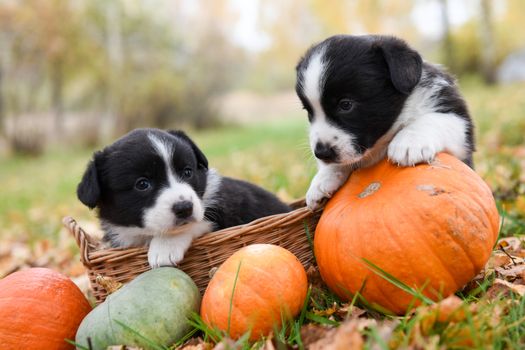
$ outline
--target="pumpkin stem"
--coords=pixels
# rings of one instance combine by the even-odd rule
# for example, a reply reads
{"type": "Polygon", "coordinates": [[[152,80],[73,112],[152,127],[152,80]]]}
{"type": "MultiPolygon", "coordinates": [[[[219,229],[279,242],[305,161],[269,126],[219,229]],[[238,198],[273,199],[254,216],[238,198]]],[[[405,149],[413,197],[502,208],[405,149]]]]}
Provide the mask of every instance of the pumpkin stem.
{"type": "Polygon", "coordinates": [[[108,277],[98,274],[96,277],[96,282],[104,288],[108,293],[108,294],[112,294],[123,286],[123,283],[117,281],[112,278],[108,277]]]}

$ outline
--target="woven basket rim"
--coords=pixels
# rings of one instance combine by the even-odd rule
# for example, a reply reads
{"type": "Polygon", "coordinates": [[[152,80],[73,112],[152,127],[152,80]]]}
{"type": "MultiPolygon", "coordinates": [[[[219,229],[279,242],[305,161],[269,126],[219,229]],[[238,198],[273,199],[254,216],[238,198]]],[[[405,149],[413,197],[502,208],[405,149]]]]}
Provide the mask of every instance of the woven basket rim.
{"type": "MultiPolygon", "coordinates": [[[[323,208],[313,211],[306,207],[304,199],[289,203],[292,211],[261,218],[246,224],[208,233],[194,240],[184,258],[176,267],[188,274],[194,281],[202,295],[215,269],[237,250],[247,245],[265,243],[275,244],[284,247],[294,254],[306,269],[315,259],[313,255],[313,238],[317,224],[323,208]]],[[[63,219],[63,223],[66,228],[73,236],[80,249],[80,259],[87,271],[92,291],[97,303],[103,302],[109,293],[106,284],[99,281],[100,277],[112,283],[127,283],[140,274],[151,269],[148,263],[148,247],[122,248],[110,248],[103,244],[99,237],[90,236],[72,217],[68,216],[63,219]]]]}
{"type": "MultiPolygon", "coordinates": [[[[191,246],[205,245],[212,242],[219,243],[236,238],[241,239],[244,234],[256,234],[262,231],[271,229],[287,223],[303,219],[322,210],[320,209],[313,211],[306,207],[304,198],[288,203],[295,210],[285,213],[276,214],[260,218],[245,224],[231,227],[216,231],[210,232],[196,239],[194,239],[191,246]]],[[[114,254],[113,261],[124,260],[129,256],[147,253],[148,247],[119,248],[103,247],[101,240],[97,239],[86,232],[72,216],[65,216],[62,221],[63,224],[74,237],[77,244],[80,249],[80,255],[82,263],[87,266],[103,261],[107,261],[110,254],[114,254]]]]}

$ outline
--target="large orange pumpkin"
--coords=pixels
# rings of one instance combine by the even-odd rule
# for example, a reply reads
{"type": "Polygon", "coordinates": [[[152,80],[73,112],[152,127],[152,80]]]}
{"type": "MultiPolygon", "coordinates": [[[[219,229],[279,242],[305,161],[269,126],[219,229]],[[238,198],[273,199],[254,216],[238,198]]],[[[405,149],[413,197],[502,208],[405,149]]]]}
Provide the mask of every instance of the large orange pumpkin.
{"type": "Polygon", "coordinates": [[[77,286],[68,278],[55,271],[45,268],[33,268],[13,273],[0,280],[0,349],[4,350],[19,349],[29,350],[52,349],[73,349],[74,346],[66,342],[65,339],[74,340],[77,329],[82,320],[91,310],[91,306],[77,286]]]}
{"type": "Polygon", "coordinates": [[[457,291],[477,274],[488,260],[499,231],[499,216],[492,193],[484,181],[471,169],[453,156],[441,152],[433,164],[421,164],[414,167],[398,167],[385,160],[372,167],[355,171],[346,183],[327,204],[316,229],[314,248],[321,275],[326,284],[342,298],[348,300],[358,291],[368,302],[402,315],[415,299],[412,295],[402,290],[379,275],[376,266],[410,287],[423,290],[426,296],[435,299],[447,296],[457,291]]]}
{"type": "Polygon", "coordinates": [[[201,316],[205,323],[212,327],[228,332],[230,336],[235,339],[250,331],[250,339],[255,340],[262,336],[267,334],[275,327],[280,328],[283,319],[294,317],[299,313],[306,297],[307,291],[307,278],[305,270],[299,260],[289,251],[279,246],[268,244],[255,244],[242,248],[225,261],[215,273],[204,294],[201,306],[201,316]]]}

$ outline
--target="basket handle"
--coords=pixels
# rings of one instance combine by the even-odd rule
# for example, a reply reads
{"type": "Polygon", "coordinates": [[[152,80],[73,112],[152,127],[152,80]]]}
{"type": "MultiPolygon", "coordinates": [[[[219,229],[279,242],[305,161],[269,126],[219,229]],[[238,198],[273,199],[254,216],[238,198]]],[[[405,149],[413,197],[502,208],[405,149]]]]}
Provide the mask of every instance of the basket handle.
{"type": "Polygon", "coordinates": [[[89,258],[89,252],[95,248],[96,244],[92,240],[88,234],[84,231],[72,217],[68,216],[63,218],[62,223],[66,228],[73,236],[77,244],[80,249],[80,258],[82,263],[86,266],[91,266],[89,258]]]}

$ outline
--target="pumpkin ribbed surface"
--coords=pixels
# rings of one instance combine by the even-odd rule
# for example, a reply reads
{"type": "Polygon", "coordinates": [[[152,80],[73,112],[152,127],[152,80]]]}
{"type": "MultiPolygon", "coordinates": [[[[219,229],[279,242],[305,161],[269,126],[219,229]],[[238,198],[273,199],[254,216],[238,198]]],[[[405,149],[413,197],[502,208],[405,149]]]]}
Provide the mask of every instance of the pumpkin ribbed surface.
{"type": "Polygon", "coordinates": [[[77,329],[83,318],[91,311],[91,307],[79,288],[68,278],[55,271],[45,268],[32,268],[11,274],[0,281],[0,349],[4,350],[19,349],[29,350],[34,349],[74,349],[73,345],[67,343],[65,339],[74,340],[77,329]]]}
{"type": "Polygon", "coordinates": [[[493,196],[488,186],[474,171],[453,156],[441,152],[434,163],[403,168],[398,167],[385,160],[372,167],[355,171],[346,183],[327,204],[316,229],[314,244],[315,254],[322,278],[332,290],[348,301],[358,290],[369,303],[378,305],[398,314],[403,314],[414,300],[413,296],[403,291],[374,272],[365,259],[412,288],[422,289],[425,295],[435,300],[450,295],[462,287],[480,271],[487,261],[498,235],[499,217],[493,196]]]}
{"type": "Polygon", "coordinates": [[[306,273],[301,263],[292,253],[281,247],[269,244],[255,244],[240,249],[224,262],[216,272],[209,284],[204,295],[201,306],[201,317],[209,325],[229,332],[230,336],[236,339],[251,329],[250,340],[257,340],[260,336],[266,335],[275,327],[279,328],[283,318],[295,317],[300,311],[305,299],[307,291],[307,280],[306,273]]]}

